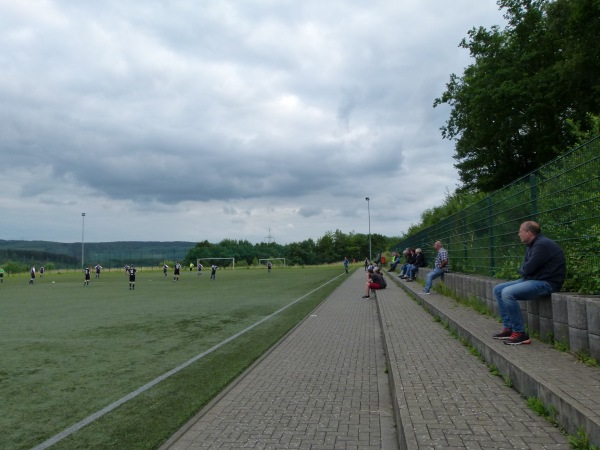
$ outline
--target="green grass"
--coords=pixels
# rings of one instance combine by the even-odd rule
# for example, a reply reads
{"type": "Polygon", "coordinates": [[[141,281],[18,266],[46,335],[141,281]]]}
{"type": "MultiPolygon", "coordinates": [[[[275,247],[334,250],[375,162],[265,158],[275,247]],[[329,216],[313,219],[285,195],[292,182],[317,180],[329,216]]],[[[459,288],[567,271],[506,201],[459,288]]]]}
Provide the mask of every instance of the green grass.
{"type": "MultiPolygon", "coordinates": [[[[0,287],[0,404],[0,448],[23,449],[35,446],[235,334],[336,277],[343,269],[339,266],[313,268],[290,268],[271,272],[242,269],[217,272],[217,281],[209,282],[209,274],[184,273],[179,283],[173,283],[171,274],[166,279],[161,272],[140,271],[135,291],[128,290],[128,278],[121,272],[103,273],[101,278],[84,287],[82,274],[49,274],[32,286],[27,286],[27,278],[9,277],[0,287]]],[[[229,383],[312,310],[344,280],[343,275],[292,306],[53,446],[57,449],[106,448],[139,449],[156,448],[229,383]]]]}

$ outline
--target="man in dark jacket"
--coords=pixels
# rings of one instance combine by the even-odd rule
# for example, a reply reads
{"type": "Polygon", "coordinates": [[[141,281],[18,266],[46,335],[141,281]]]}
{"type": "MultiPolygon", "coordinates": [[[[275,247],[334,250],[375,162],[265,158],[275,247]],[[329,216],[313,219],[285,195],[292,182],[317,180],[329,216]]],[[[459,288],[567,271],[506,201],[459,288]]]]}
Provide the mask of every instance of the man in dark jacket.
{"type": "Polygon", "coordinates": [[[494,297],[497,302],[504,329],[499,333],[492,335],[494,339],[504,340],[505,344],[512,345],[529,344],[531,340],[525,330],[518,300],[531,300],[549,295],[560,290],[563,284],[566,272],[566,260],[563,252],[556,242],[542,235],[539,223],[528,221],[521,224],[518,234],[522,243],[526,244],[526,250],[523,262],[519,270],[521,278],[515,281],[499,284],[493,288],[494,297]]]}

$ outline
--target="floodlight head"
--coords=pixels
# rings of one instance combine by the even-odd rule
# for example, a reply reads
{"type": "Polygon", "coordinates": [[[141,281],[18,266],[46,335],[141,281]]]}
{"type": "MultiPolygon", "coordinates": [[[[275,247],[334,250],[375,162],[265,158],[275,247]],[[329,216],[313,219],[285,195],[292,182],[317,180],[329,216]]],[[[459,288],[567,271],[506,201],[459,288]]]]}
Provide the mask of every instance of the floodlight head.
{"type": "Polygon", "coordinates": [[[365,200],[368,201],[371,199],[369,197],[365,197],[365,200]]]}

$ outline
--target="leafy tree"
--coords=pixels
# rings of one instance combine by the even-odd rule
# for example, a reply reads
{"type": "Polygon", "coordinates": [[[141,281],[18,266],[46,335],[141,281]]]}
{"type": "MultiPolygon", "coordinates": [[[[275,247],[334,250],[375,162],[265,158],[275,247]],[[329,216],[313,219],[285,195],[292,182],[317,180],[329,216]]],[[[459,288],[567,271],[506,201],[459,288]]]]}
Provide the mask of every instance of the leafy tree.
{"type": "Polygon", "coordinates": [[[600,83],[597,75],[600,71],[597,43],[600,38],[600,3],[596,0],[499,0],[498,5],[504,9],[508,24],[503,31],[497,25],[488,30],[482,27],[471,29],[459,45],[469,50],[474,62],[466,68],[461,77],[452,74],[446,90],[434,103],[434,108],[444,103],[451,106],[450,118],[441,130],[443,138],[456,141],[454,157],[464,188],[491,192],[547,162],[575,143],[575,139],[568,121],[575,122],[584,131],[592,127],[587,114],[600,112],[600,83]]]}
{"type": "Polygon", "coordinates": [[[293,243],[289,245],[288,253],[290,261],[289,262],[290,265],[311,265],[317,263],[316,248],[316,244],[311,238],[300,243],[293,243]]]}
{"type": "Polygon", "coordinates": [[[316,251],[318,260],[325,263],[333,263],[339,259],[339,257],[336,253],[335,246],[335,240],[333,232],[327,232],[324,236],[317,240],[316,247],[316,251]]]}

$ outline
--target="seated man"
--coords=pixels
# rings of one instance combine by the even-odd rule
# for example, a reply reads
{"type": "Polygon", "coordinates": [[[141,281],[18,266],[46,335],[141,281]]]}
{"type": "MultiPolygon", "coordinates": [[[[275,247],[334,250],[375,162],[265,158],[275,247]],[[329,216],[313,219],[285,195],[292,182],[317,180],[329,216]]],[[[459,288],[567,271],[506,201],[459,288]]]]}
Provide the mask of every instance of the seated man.
{"type": "Polygon", "coordinates": [[[391,264],[389,272],[394,272],[396,267],[397,267],[400,262],[400,257],[398,253],[397,252],[393,252],[392,255],[393,260],[391,264]]]}
{"type": "Polygon", "coordinates": [[[434,243],[434,247],[437,252],[434,264],[433,270],[427,275],[426,282],[424,289],[423,294],[430,294],[430,290],[432,286],[433,280],[441,276],[450,270],[449,261],[449,257],[448,252],[444,249],[441,241],[437,241],[434,243]]]}
{"type": "Polygon", "coordinates": [[[362,298],[370,298],[370,290],[374,290],[385,289],[387,285],[385,280],[381,274],[380,274],[378,269],[369,268],[368,271],[365,293],[362,298]]]}
{"type": "Polygon", "coordinates": [[[493,290],[494,297],[497,303],[504,329],[500,332],[491,336],[495,339],[504,340],[505,344],[511,345],[530,344],[531,340],[525,330],[519,300],[531,300],[548,295],[561,289],[566,273],[566,261],[562,249],[552,240],[542,235],[540,227],[536,222],[528,221],[521,224],[518,235],[522,243],[526,245],[525,257],[519,270],[521,279],[496,285],[493,290]]]}

